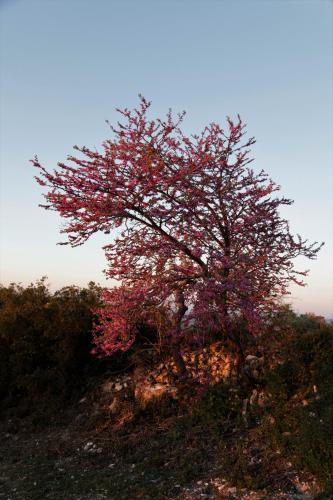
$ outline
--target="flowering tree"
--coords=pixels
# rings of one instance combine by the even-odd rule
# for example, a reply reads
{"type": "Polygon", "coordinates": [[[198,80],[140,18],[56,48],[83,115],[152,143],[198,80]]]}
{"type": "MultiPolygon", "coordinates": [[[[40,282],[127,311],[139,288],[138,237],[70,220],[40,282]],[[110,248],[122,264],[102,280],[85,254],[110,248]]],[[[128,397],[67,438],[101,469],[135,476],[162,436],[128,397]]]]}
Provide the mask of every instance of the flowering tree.
{"type": "Polygon", "coordinates": [[[79,156],[69,156],[67,163],[58,163],[58,168],[51,173],[35,158],[32,163],[39,169],[38,183],[48,188],[45,208],[57,211],[68,223],[62,231],[68,235],[68,243],[74,246],[81,245],[95,232],[114,233],[114,241],[105,247],[108,264],[107,275],[119,281],[120,286],[105,292],[105,307],[100,314],[101,319],[96,344],[107,353],[127,348],[134,342],[138,320],[146,317],[149,308],[164,305],[169,311],[170,326],[166,340],[172,348],[179,370],[185,370],[179,349],[182,341],[190,336],[195,322],[197,333],[210,327],[224,331],[241,354],[240,341],[233,328],[233,321],[240,316],[246,320],[250,334],[258,335],[262,318],[276,306],[278,298],[288,293],[288,285],[292,282],[302,285],[307,272],[295,270],[293,259],[300,255],[314,259],[321,246],[290,234],[288,222],[279,215],[279,207],[293,203],[287,198],[275,196],[279,188],[263,170],[256,174],[250,167],[249,149],[255,142],[253,138],[245,140],[245,127],[238,115],[236,123],[227,117],[227,131],[214,122],[208,125],[201,134],[187,137],[180,128],[184,113],[174,118],[170,110],[165,119],[150,120],[146,115],[151,104],[140,96],[140,106],[133,110],[118,110],[123,118],[116,127],[111,126],[112,138],[104,141],[102,153],[76,146],[79,156]]]}

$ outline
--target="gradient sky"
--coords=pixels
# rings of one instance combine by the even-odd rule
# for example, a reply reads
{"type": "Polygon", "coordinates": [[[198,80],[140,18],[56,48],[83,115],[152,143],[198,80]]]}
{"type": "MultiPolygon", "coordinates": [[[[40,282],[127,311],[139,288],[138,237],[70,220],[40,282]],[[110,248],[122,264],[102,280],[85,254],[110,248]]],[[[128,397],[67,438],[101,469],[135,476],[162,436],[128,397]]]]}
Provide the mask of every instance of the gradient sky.
{"type": "Polygon", "coordinates": [[[311,240],[327,242],[315,262],[299,259],[299,267],[311,269],[307,288],[292,288],[292,303],[298,312],[310,311],[333,318],[333,231],[332,224],[333,204],[332,145],[333,129],[332,106],[332,25],[333,3],[328,0],[213,1],[208,0],[158,1],[11,0],[0,1],[1,31],[1,255],[0,282],[5,285],[13,281],[27,284],[46,274],[53,289],[69,284],[85,285],[90,279],[105,285],[104,274],[105,260],[101,246],[109,241],[106,236],[98,235],[83,246],[75,249],[55,245],[64,238],[58,234],[61,222],[58,216],[40,209],[42,188],[35,183],[29,161],[36,153],[45,166],[52,167],[71,153],[74,144],[98,147],[110,132],[104,121],[116,119],[115,107],[135,106],[139,91],[153,101],[152,114],[160,116],[171,107],[176,111],[187,110],[186,133],[197,132],[210,121],[224,122],[225,116],[239,113],[247,123],[249,133],[258,139],[253,151],[255,169],[265,169],[282,188],[282,194],[296,201],[282,213],[290,220],[292,230],[311,240]]]}

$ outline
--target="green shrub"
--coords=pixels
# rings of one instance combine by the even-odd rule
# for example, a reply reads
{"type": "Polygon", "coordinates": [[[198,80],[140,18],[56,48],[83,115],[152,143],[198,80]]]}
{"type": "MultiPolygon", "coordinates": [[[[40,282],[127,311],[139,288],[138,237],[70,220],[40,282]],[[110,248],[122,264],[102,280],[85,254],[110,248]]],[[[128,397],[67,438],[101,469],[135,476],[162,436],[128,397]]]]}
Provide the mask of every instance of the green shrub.
{"type": "Polygon", "coordinates": [[[281,449],[299,469],[309,471],[323,480],[333,479],[333,328],[331,323],[313,315],[302,315],[298,317],[294,315],[290,321],[294,334],[290,335],[281,350],[280,357],[280,363],[267,373],[266,380],[266,390],[270,395],[270,406],[266,409],[274,418],[274,424],[266,426],[262,425],[262,430],[273,445],[281,449]]]}
{"type": "Polygon", "coordinates": [[[333,498],[333,480],[330,480],[325,483],[321,493],[315,497],[315,500],[329,500],[333,498]]]}
{"type": "Polygon", "coordinates": [[[43,399],[66,398],[70,396],[74,388],[81,384],[84,371],[91,359],[91,330],[93,319],[92,308],[96,307],[99,301],[100,289],[91,282],[87,288],[66,287],[52,294],[49,290],[44,278],[36,283],[25,288],[14,283],[7,287],[0,286],[0,398],[4,406],[15,406],[24,402],[30,406],[39,405],[43,399]]]}
{"type": "Polygon", "coordinates": [[[212,386],[205,392],[203,396],[194,407],[193,414],[198,421],[203,422],[207,425],[216,428],[219,432],[224,433],[229,431],[237,425],[241,423],[241,401],[236,390],[234,393],[234,388],[222,382],[221,382],[213,386],[212,386]]]}

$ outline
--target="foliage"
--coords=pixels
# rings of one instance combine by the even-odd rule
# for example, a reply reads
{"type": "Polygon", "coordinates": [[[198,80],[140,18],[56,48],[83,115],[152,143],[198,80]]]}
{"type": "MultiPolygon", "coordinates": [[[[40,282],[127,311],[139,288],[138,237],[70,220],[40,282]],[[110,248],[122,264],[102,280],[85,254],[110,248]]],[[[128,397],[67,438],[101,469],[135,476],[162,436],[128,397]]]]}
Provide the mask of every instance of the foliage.
{"type": "Polygon", "coordinates": [[[284,316],[285,322],[284,344],[281,348],[279,362],[267,374],[266,390],[270,395],[270,402],[265,409],[274,419],[274,423],[269,424],[266,419],[262,428],[266,437],[289,457],[298,468],[308,470],[323,480],[333,478],[333,324],[318,316],[307,314],[298,316],[288,310],[278,318],[280,322],[284,316]],[[292,327],[293,335],[289,334],[292,327]]]}
{"type": "Polygon", "coordinates": [[[67,287],[53,293],[49,291],[46,281],[43,279],[25,288],[14,283],[7,287],[0,286],[0,397],[8,405],[15,405],[22,401],[39,404],[39,399],[50,397],[52,401],[58,397],[68,397],[74,388],[78,388],[82,382],[84,371],[91,358],[90,354],[92,337],[91,333],[93,318],[91,310],[99,304],[101,289],[92,282],[87,288],[67,287]]]}
{"type": "Polygon", "coordinates": [[[241,423],[241,401],[237,392],[237,388],[231,387],[222,382],[221,382],[209,388],[208,388],[195,407],[194,414],[197,419],[206,425],[213,426],[219,433],[225,433],[241,423]]]}
{"type": "Polygon", "coordinates": [[[253,138],[244,139],[245,126],[239,116],[235,122],[227,117],[227,131],[215,123],[208,124],[200,135],[186,137],[180,128],[184,113],[174,119],[170,111],[165,119],[149,120],[147,116],[150,104],[142,96],[140,106],[133,111],[119,110],[123,121],[112,127],[113,137],[103,142],[103,152],[76,147],[80,157],[68,156],[68,163],[59,163],[58,168],[52,172],[46,170],[36,157],[32,162],[39,171],[38,183],[47,187],[45,208],[55,210],[68,221],[63,230],[72,246],[81,245],[97,231],[107,233],[116,229],[114,242],[105,247],[109,268],[106,275],[120,282],[120,287],[104,292],[105,306],[100,313],[98,348],[108,354],[120,349],[128,349],[136,337],[138,317],[144,318],[148,309],[162,305],[169,310],[170,326],[163,339],[166,344],[173,345],[177,364],[181,368],[180,343],[203,333],[207,329],[225,331],[237,348],[241,349],[240,340],[232,328],[232,321],[242,315],[246,320],[249,332],[254,336],[260,332],[260,320],[275,307],[277,297],[288,293],[288,285],[292,282],[303,285],[302,277],[308,273],[294,269],[293,259],[300,255],[313,259],[322,245],[308,243],[299,236],[295,237],[290,233],[288,222],[279,215],[279,209],[293,201],[275,195],[279,188],[263,170],[256,174],[250,167],[249,149],[255,142],[253,138]],[[194,332],[193,323],[198,327],[194,332]]]}
{"type": "Polygon", "coordinates": [[[329,480],[324,486],[324,487],[321,493],[315,497],[315,500],[328,500],[332,498],[333,498],[333,480],[329,480]]]}

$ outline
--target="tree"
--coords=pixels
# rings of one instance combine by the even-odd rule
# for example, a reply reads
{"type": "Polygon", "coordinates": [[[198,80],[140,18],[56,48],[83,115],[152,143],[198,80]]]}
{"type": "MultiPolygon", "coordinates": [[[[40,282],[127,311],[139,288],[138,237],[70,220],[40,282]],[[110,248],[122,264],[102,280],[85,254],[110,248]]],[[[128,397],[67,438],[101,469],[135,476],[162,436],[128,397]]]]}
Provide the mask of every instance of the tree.
{"type": "Polygon", "coordinates": [[[308,272],[295,270],[293,259],[301,255],[313,260],[322,246],[316,243],[310,244],[298,235],[294,237],[290,232],[288,222],[279,215],[279,208],[293,201],[274,194],[280,189],[263,170],[256,174],[250,167],[249,149],[255,142],[254,138],[245,139],[245,126],[239,116],[235,122],[227,117],[227,132],[214,122],[206,126],[200,135],[186,136],[180,128],[185,113],[179,114],[175,120],[170,110],[165,119],[150,120],[147,115],[150,104],[140,95],[140,106],[133,110],[118,110],[122,118],[116,127],[111,126],[113,137],[104,142],[102,153],[83,147],[73,147],[80,153],[79,157],[69,155],[66,163],[58,163],[58,168],[50,173],[35,156],[33,163],[39,170],[38,183],[48,188],[44,208],[55,210],[68,221],[62,232],[68,234],[68,243],[74,246],[81,245],[97,231],[117,234],[112,243],[105,247],[109,268],[106,275],[119,281],[121,286],[106,292],[104,297],[106,306],[101,314],[100,330],[105,334],[97,342],[107,352],[128,348],[134,340],[137,321],[146,316],[150,308],[164,305],[168,310],[171,325],[165,340],[171,347],[180,371],[184,370],[180,349],[181,343],[196,331],[203,333],[209,326],[225,333],[236,348],[239,358],[243,356],[240,336],[233,327],[235,319],[241,317],[246,320],[249,335],[258,335],[265,314],[275,308],[279,297],[287,294],[290,281],[304,286],[303,278],[308,272]]]}

